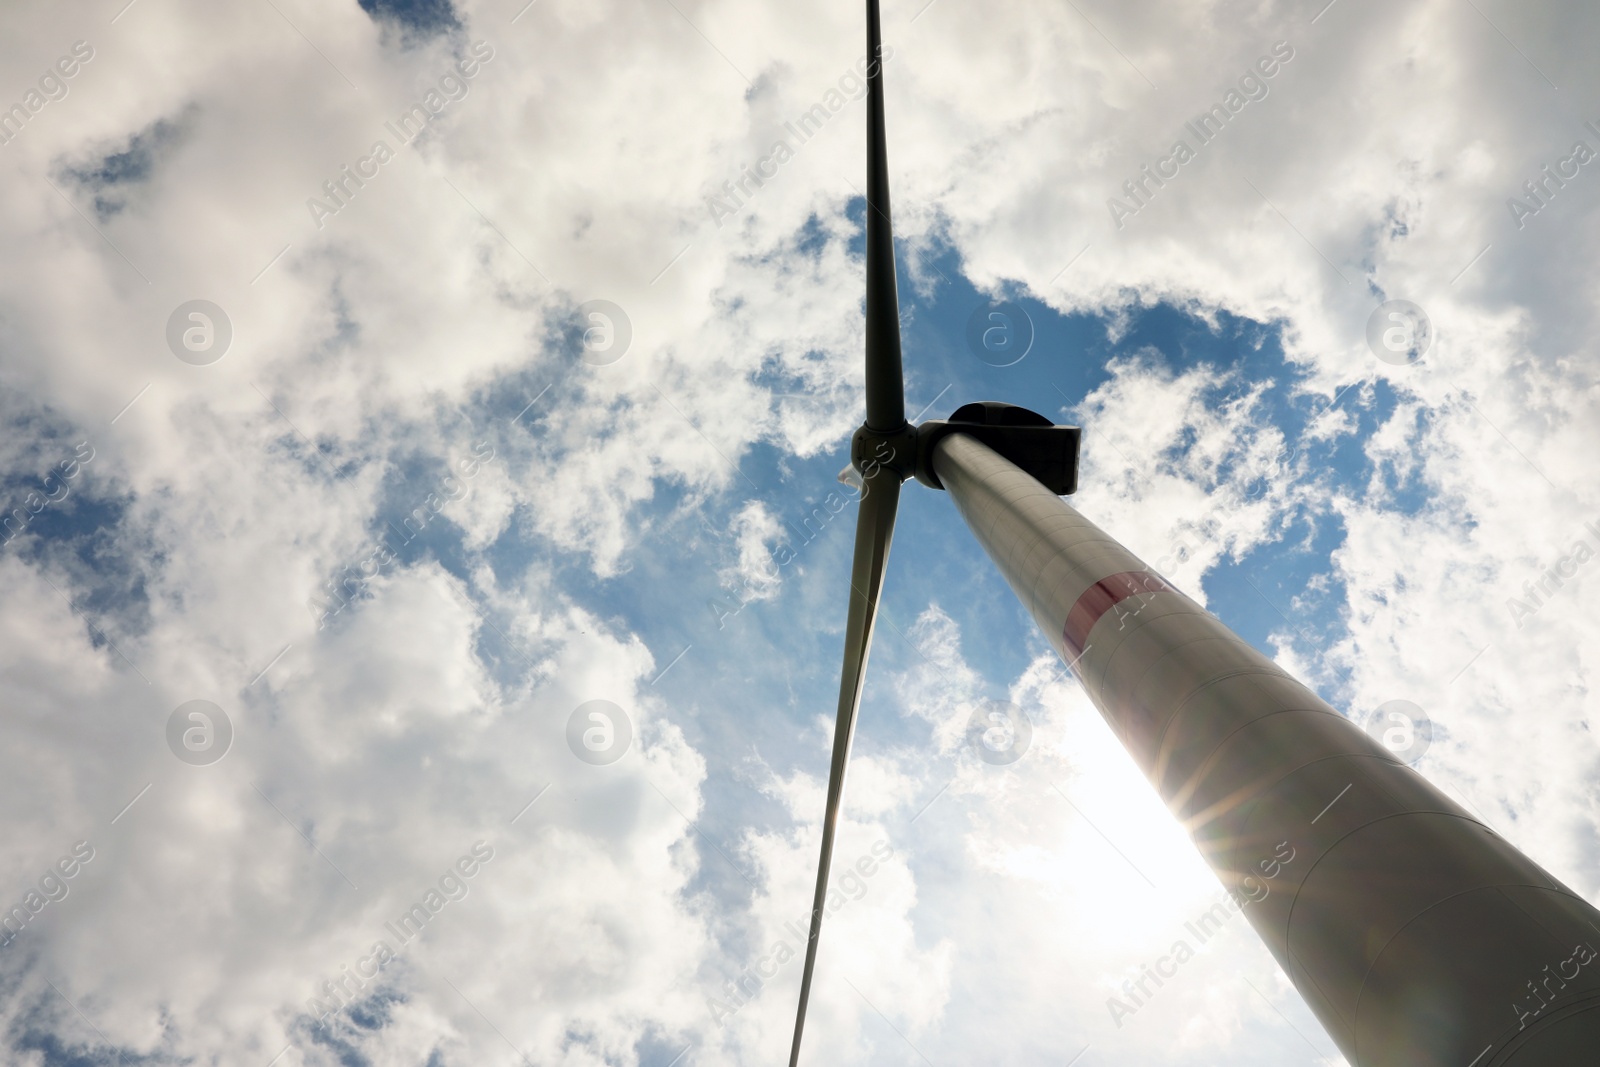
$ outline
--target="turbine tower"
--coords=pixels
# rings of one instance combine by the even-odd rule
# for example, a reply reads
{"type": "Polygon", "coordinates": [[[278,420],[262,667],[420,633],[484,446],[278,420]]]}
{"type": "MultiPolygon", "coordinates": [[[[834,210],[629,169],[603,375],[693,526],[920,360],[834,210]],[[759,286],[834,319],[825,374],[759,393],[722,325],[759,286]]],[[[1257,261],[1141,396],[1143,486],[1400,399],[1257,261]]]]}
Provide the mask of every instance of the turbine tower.
{"type": "Polygon", "coordinates": [[[1276,868],[1271,894],[1244,910],[1258,934],[1353,1067],[1593,1067],[1600,1055],[1600,913],[1229,629],[1060,498],[1075,491],[1079,430],[1001,402],[967,404],[944,422],[906,423],[888,181],[878,1],[867,0],[866,420],[853,436],[851,459],[862,480],[837,714],[816,887],[789,1067],[797,1067],[819,941],[838,815],[901,486],[909,477],[949,493],[966,523],[1230,893],[1246,894],[1261,874],[1276,868]],[[1293,849],[1293,862],[1273,867],[1283,846],[1293,849]]]}

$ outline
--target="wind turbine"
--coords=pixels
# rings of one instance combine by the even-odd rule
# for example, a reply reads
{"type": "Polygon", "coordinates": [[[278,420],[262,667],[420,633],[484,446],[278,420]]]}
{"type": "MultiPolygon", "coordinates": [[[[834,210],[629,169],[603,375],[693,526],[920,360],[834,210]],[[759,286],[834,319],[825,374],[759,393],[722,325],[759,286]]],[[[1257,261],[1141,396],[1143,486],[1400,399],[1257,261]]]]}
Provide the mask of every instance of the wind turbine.
{"type": "Polygon", "coordinates": [[[837,716],[816,885],[790,1063],[797,1067],[820,934],[839,809],[902,481],[912,478],[950,493],[961,516],[1230,892],[1254,898],[1264,876],[1272,891],[1244,910],[1259,935],[1353,1067],[1592,1067],[1600,1057],[1600,913],[1174,587],[1059,497],[1075,490],[1079,431],[1013,405],[966,404],[947,421],[910,426],[905,414],[887,162],[878,1],[867,0],[866,420],[852,437],[852,464],[862,479],[837,716]]]}

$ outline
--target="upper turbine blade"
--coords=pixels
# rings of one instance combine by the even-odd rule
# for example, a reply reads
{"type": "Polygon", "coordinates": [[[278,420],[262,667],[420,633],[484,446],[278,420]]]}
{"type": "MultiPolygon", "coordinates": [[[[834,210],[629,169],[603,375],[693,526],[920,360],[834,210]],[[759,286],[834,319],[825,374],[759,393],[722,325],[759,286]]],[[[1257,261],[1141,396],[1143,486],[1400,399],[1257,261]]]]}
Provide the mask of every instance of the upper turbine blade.
{"type": "Polygon", "coordinates": [[[865,354],[866,425],[882,432],[897,429],[905,423],[900,329],[887,162],[879,8],[878,0],[867,0],[867,133],[865,354]]]}
{"type": "Polygon", "coordinates": [[[859,506],[838,708],[813,910],[811,916],[790,1065],[797,1066],[826,896],[837,821],[862,687],[897,509],[900,489],[899,475],[884,468],[865,480],[865,493],[859,506]]]}

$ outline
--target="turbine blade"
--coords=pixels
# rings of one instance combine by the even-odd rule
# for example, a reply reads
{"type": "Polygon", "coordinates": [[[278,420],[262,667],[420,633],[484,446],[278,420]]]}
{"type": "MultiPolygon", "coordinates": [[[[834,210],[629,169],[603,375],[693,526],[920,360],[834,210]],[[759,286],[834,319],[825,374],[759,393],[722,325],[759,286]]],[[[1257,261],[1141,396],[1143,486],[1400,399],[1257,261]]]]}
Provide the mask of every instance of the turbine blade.
{"type": "Polygon", "coordinates": [[[905,423],[900,328],[888,176],[878,0],[867,0],[867,57],[868,65],[867,130],[865,357],[866,425],[881,432],[897,429],[905,423]]]}
{"type": "Polygon", "coordinates": [[[813,909],[811,913],[804,969],[789,1067],[797,1065],[816,956],[840,804],[882,584],[897,510],[900,487],[899,475],[882,468],[865,481],[865,491],[859,507],[837,716],[813,909]]]}

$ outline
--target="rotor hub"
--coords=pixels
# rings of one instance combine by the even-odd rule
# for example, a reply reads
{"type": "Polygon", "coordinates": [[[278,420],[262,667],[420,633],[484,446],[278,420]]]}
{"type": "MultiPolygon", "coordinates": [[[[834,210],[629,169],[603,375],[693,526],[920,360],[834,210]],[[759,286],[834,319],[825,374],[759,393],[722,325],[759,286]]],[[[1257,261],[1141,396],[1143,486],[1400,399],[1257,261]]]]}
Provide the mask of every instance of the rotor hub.
{"type": "Polygon", "coordinates": [[[864,480],[876,476],[881,469],[894,472],[902,482],[914,476],[918,461],[918,431],[908,422],[903,422],[900,427],[887,431],[877,430],[864,423],[854,433],[851,444],[851,464],[864,480]]]}

